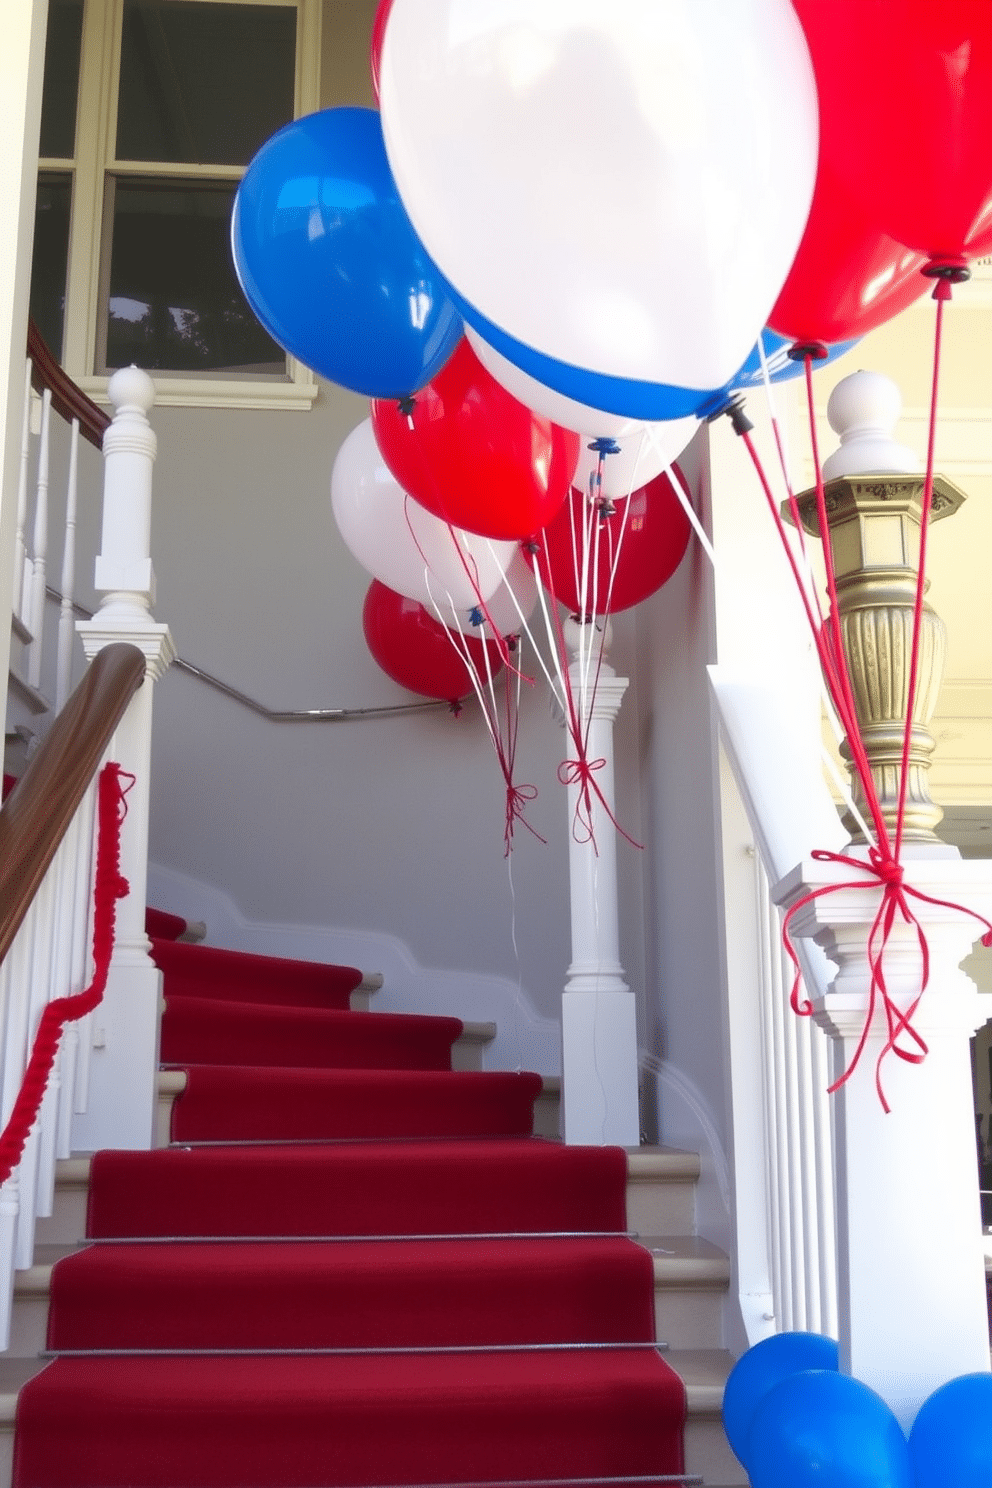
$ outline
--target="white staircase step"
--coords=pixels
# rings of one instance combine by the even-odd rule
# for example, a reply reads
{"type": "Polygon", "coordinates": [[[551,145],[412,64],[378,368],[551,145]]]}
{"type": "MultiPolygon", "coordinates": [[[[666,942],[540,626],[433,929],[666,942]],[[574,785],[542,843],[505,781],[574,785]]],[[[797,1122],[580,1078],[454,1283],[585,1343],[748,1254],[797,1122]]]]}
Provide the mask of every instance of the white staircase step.
{"type": "Polygon", "coordinates": [[[734,1362],[731,1354],[724,1349],[674,1349],[665,1355],[667,1361],[682,1379],[686,1389],[687,1415],[685,1434],[685,1471],[700,1476],[707,1485],[721,1484],[728,1488],[747,1488],[747,1477],[730,1448],[722,1424],[722,1404],[724,1385],[734,1362]]]}

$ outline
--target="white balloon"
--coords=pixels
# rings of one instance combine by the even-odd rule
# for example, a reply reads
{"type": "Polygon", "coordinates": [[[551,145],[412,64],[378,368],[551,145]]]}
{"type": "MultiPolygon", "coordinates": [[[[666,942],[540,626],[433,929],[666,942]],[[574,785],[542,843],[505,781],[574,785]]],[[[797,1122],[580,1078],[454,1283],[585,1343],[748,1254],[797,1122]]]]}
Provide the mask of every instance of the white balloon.
{"type": "MultiPolygon", "coordinates": [[[[641,426],[640,432],[614,441],[619,448],[603,457],[601,484],[597,493],[614,501],[624,499],[660,474],[687,446],[700,425],[695,417],[641,426]]],[[[595,477],[599,468],[600,453],[584,440],[572,485],[590,495],[590,478],[595,477]]]]}
{"type": "Polygon", "coordinates": [[[514,364],[482,338],[475,329],[466,325],[465,334],[478,358],[495,381],[526,407],[548,418],[561,427],[595,438],[623,438],[643,428],[643,421],[592,408],[548,387],[514,364]]]}
{"type": "Polygon", "coordinates": [[[433,616],[435,602],[462,608],[477,604],[479,596],[487,601],[501,583],[519,545],[513,541],[496,541],[449,527],[404,492],[386,466],[376,444],[370,419],[364,421],[344,439],[333,467],[331,481],[332,508],[344,543],[366,571],[396,592],[422,603],[433,616]]]}
{"type": "Polygon", "coordinates": [[[611,439],[620,447],[605,459],[601,494],[614,500],[622,499],[660,473],[688,444],[700,423],[695,417],[650,423],[591,408],[546,386],[512,363],[467,325],[464,332],[476,354],[492,377],[526,407],[585,437],[572,485],[588,492],[589,475],[598,468],[599,453],[587,447],[597,439],[611,439]]]}
{"type": "Polygon", "coordinates": [[[394,0],[381,56],[380,105],[388,158],[405,207],[426,248],[461,296],[506,334],[561,362],[602,375],[708,391],[728,382],[749,355],[787,276],[806,222],[816,175],[818,135],[815,81],[804,34],[788,0],[444,0],[394,0]]]}
{"type": "Polygon", "coordinates": [[[537,601],[537,581],[519,546],[502,581],[493,594],[486,599],[484,615],[476,604],[465,608],[444,606],[440,617],[442,624],[470,635],[490,637],[495,633],[502,636],[518,635],[532,613],[537,601]]]}

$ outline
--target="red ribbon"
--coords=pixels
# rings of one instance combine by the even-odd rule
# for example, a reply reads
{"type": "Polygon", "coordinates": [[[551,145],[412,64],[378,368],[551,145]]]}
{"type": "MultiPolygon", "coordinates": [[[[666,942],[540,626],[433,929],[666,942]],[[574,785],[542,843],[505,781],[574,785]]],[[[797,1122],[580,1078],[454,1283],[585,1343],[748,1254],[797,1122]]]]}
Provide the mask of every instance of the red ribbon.
{"type": "Polygon", "coordinates": [[[527,804],[536,799],[538,795],[537,787],[531,784],[517,785],[508,777],[506,783],[504,845],[504,857],[510,857],[515,826],[518,821],[538,840],[546,846],[546,841],[527,819],[525,813],[527,804]]]}
{"type": "Polygon", "coordinates": [[[822,885],[791,905],[783,920],[783,943],[795,970],[790,995],[791,1008],[798,1016],[812,1016],[814,1004],[800,999],[802,972],[791,934],[791,921],[805,906],[831,893],[849,889],[882,889],[881,899],[868,938],[868,956],[871,973],[867,1011],[858,1045],[846,1069],[827,1091],[832,1094],[850,1078],[859,1063],[874,1024],[877,1008],[881,1004],[887,1022],[887,1038],[876,1063],[875,1084],[884,1112],[890,1112],[881,1081],[881,1065],[890,1052],[907,1063],[921,1064],[929,1047],[910,1022],[929,983],[930,963],[929,948],[924,929],[908,900],[912,899],[969,915],[987,928],[981,944],[992,947],[992,923],[971,908],[928,895],[905,881],[904,866],[872,846],[866,860],[818,848],[811,855],[814,860],[842,864],[869,876],[853,880],[822,885]],[[901,1009],[890,996],[886,981],[884,957],[897,914],[915,929],[921,953],[922,967],[919,991],[907,1009],[901,1009]],[[900,1046],[899,1039],[905,1034],[916,1048],[900,1046]]]}
{"type": "Polygon", "coordinates": [[[28,1136],[35,1124],[65,1024],[78,1019],[100,1004],[104,993],[115,941],[116,901],[129,893],[129,885],[120,872],[120,831],[127,812],[126,797],[136,779],[114,762],[105,765],[98,780],[97,822],[98,826],[93,892],[93,979],[81,993],[51,1000],[44,1008],[18,1096],[0,1139],[0,1183],[5,1182],[21,1159],[28,1136]]]}

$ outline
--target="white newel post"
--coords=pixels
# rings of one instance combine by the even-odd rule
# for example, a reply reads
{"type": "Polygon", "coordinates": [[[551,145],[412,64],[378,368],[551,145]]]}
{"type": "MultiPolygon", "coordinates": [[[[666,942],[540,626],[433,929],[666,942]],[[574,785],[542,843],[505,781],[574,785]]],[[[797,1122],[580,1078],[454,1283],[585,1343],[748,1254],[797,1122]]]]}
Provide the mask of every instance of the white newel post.
{"type": "MultiPolygon", "coordinates": [[[[930,946],[930,984],[911,1022],[929,1049],[917,1066],[889,1054],[880,1072],[890,1113],[884,1112],[875,1085],[875,1070],[886,1038],[880,1009],[857,1070],[834,1096],[841,1368],[881,1394],[907,1429],[923,1401],[940,1385],[959,1375],[989,1370],[989,1345],[969,1040],[986,1018],[981,996],[960,966],[982,928],[969,916],[909,898],[930,946]]],[[[815,1002],[815,1017],[831,1039],[834,1080],[850,1065],[867,1016],[870,974],[866,944],[881,890],[839,889],[804,907],[792,922],[796,935],[814,937],[840,969],[827,994],[815,1002]]],[[[906,882],[933,898],[950,900],[992,917],[992,863],[915,857],[907,850],[906,882]]],[[[916,932],[897,917],[885,956],[886,981],[893,1000],[905,1010],[920,992],[921,954],[916,932]]],[[[852,871],[839,865],[805,862],[780,885],[776,897],[785,906],[826,883],[850,882],[852,871]]]]}
{"type": "MultiPolygon", "coordinates": [[[[981,996],[959,966],[985,928],[966,909],[988,919],[992,913],[992,861],[964,861],[934,833],[943,811],[929,798],[928,773],[935,742],[926,728],[935,709],[943,663],[943,624],[925,604],[917,690],[914,699],[901,859],[908,907],[926,938],[930,981],[911,1019],[928,1052],[918,1065],[888,1053],[879,1074],[890,1111],[886,1113],[876,1087],[876,1070],[888,1040],[888,1024],[881,1004],[872,1013],[869,941],[883,891],[877,875],[864,873],[865,887],[841,887],[858,879],[858,871],[839,863],[805,861],[779,885],[774,895],[784,908],[829,885],[837,886],[795,912],[793,932],[817,940],[837,967],[837,976],[814,1004],[814,1015],[830,1039],[833,1080],[849,1070],[869,1016],[872,1022],[858,1067],[834,1095],[838,1242],[838,1303],[841,1368],[882,1394],[906,1429],[929,1394],[952,1377],[989,1370],[990,1359],[969,1039],[986,1018],[981,996]]],[[[909,702],[908,669],[916,588],[923,485],[915,455],[891,439],[902,402],[896,385],[877,374],[859,371],[837,384],[827,412],[842,445],[825,463],[828,534],[837,575],[839,619],[859,724],[881,813],[893,839],[899,806],[902,741],[909,702]]],[[[892,1003],[907,1014],[922,992],[923,954],[918,931],[897,908],[884,954],[884,978],[892,1003]]],[[[935,478],[931,522],[952,516],[966,497],[939,475],[935,478]]],[[[868,853],[853,816],[847,819],[853,842],[844,854],[864,860],[868,853]]],[[[804,527],[818,533],[812,493],[798,497],[804,527]]],[[[913,1053],[920,1051],[904,1031],[897,1045],[913,1053]]],[[[864,792],[856,781],[853,795],[864,804],[864,792]]]]}
{"type": "Polygon", "coordinates": [[[131,893],[118,903],[116,943],[103,1003],[94,1015],[95,1030],[87,1110],[74,1118],[73,1145],[79,1151],[102,1147],[149,1148],[153,1141],[158,1050],[161,975],[150,958],[144,920],[146,886],[153,686],[176,655],[167,626],[153,622],[150,607],[154,600],[154,578],[149,551],[152,477],[157,441],[146,417],[154,401],[154,386],[147,374],[132,367],[115,372],[107,389],[116,414],[104,437],[105,477],[101,551],[96,560],[96,587],[106,596],[93,620],[77,624],[88,659],[112,642],[128,641],[146,656],[146,679],[130,704],[112,743],[110,756],[135,777],[122,832],[121,865],[131,893]]]}
{"type": "MultiPolygon", "coordinates": [[[[589,796],[592,836],[579,825],[587,814],[580,781],[568,784],[571,933],[572,957],[563,994],[562,1013],[563,1063],[562,1100],[563,1137],[570,1144],[638,1146],[640,1137],[636,1016],[635,999],[625,980],[619,954],[616,828],[610,816],[614,809],[613,725],[629,682],[603,660],[593,697],[584,696],[582,663],[576,659],[569,670],[577,709],[589,720],[587,754],[590,763],[603,762],[593,773],[609,812],[592,789],[589,796]]],[[[580,627],[574,622],[566,626],[566,638],[578,649],[580,627]]]]}

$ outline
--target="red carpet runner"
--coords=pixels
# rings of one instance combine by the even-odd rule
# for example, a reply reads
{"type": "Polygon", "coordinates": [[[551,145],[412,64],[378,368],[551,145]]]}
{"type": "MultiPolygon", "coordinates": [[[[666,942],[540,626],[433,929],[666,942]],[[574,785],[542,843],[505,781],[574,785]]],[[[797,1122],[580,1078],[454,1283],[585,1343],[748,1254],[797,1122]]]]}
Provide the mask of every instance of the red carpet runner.
{"type": "Polygon", "coordinates": [[[162,1057],[188,1070],[188,1089],[175,1106],[172,1148],[152,1153],[100,1153],[93,1161],[88,1227],[94,1245],[58,1263],[53,1274],[48,1345],[59,1357],[20,1394],[15,1452],[14,1488],[321,1488],[658,1475],[681,1472],[685,1392],[653,1348],[653,1268],[649,1253],[623,1237],[626,1158],[619,1149],[568,1148],[529,1136],[538,1076],[450,1072],[457,1020],[349,1013],[346,999],[360,974],[156,942],[155,955],[167,974],[162,1057]]]}

